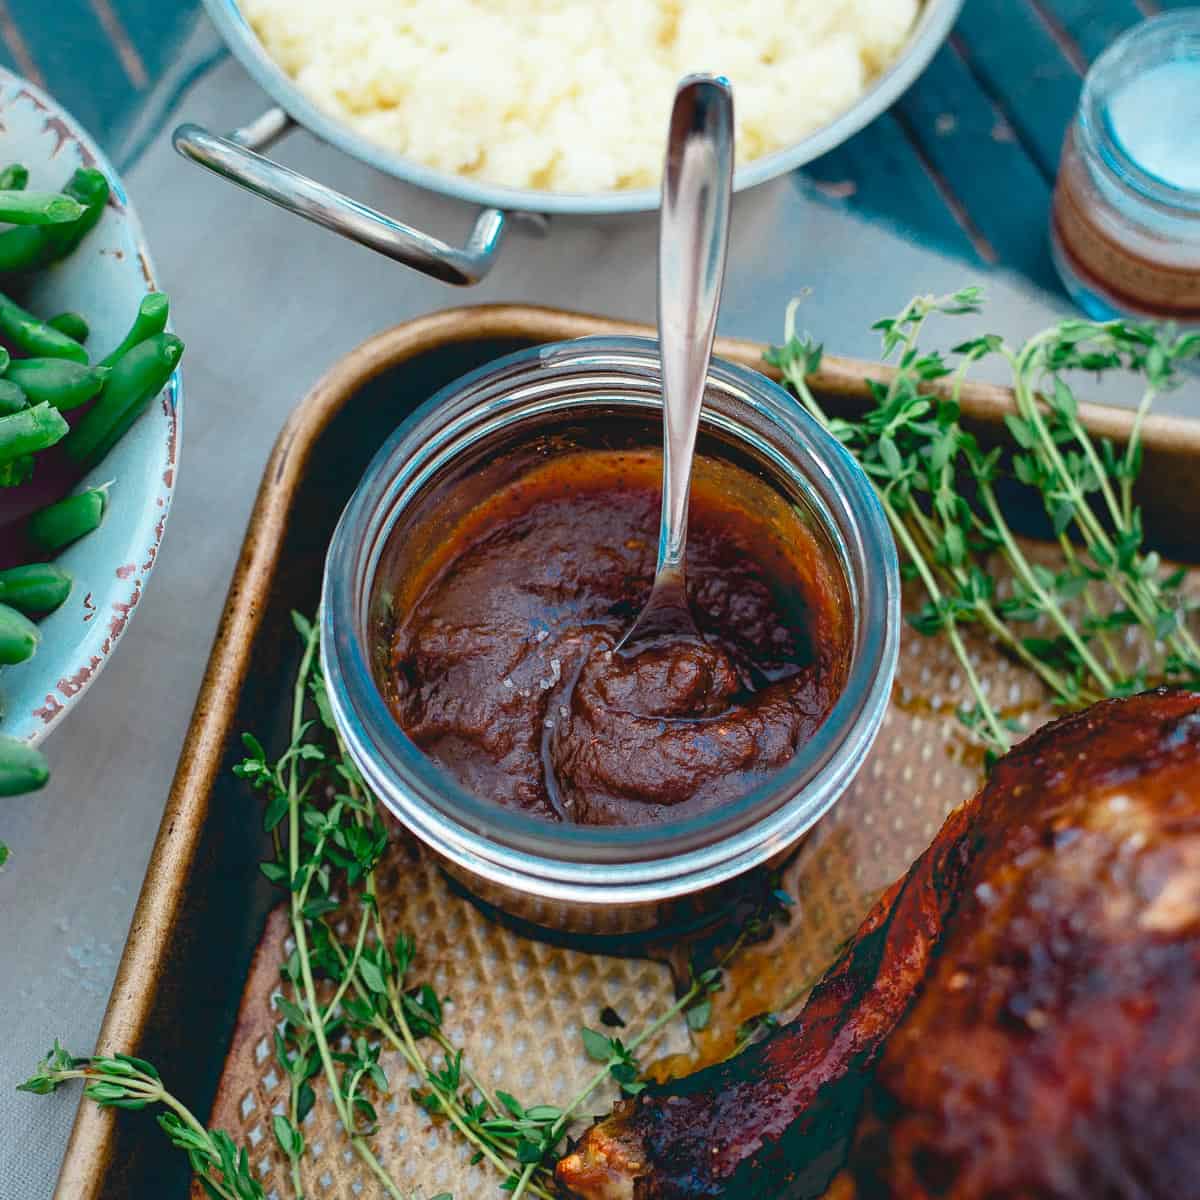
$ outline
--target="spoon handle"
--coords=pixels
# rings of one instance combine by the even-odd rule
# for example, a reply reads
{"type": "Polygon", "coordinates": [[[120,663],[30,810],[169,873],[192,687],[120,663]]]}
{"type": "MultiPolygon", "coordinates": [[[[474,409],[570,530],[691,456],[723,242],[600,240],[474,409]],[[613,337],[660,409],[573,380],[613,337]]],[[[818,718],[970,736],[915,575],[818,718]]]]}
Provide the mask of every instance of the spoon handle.
{"type": "Polygon", "coordinates": [[[678,85],[671,117],[664,170],[659,248],[658,313],[664,396],[664,493],[657,573],[683,569],[691,469],[726,260],[732,187],[734,143],[732,90],[726,79],[694,74],[678,85]]]}

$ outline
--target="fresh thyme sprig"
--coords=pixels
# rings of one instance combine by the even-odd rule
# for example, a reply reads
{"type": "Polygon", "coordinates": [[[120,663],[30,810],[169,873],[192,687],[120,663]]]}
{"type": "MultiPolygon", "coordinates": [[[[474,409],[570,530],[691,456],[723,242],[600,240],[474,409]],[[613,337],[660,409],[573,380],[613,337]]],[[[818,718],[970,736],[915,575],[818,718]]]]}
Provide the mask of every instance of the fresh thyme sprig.
{"type": "MultiPolygon", "coordinates": [[[[694,1030],[708,1022],[711,995],[721,987],[721,969],[740,948],[763,931],[765,917],[753,917],[717,965],[694,974],[688,989],[646,1028],[625,1042],[582,1030],[585,1051],[603,1064],[565,1107],[543,1104],[525,1106],[508,1093],[488,1090],[444,1031],[444,1001],[430,985],[410,980],[417,946],[405,933],[388,941],[380,912],[376,870],[388,842],[382,813],[341,746],[329,712],[318,660],[317,625],[293,613],[303,652],[292,695],[290,745],[273,762],[255,736],[243,735],[246,756],[234,771],[264,796],[264,826],[271,835],[276,857],[260,866],[266,877],[287,890],[293,948],[281,968],[281,988],[272,1000],[283,1021],[274,1033],[275,1056],[289,1084],[287,1111],[272,1116],[273,1135],[287,1161],[294,1200],[303,1200],[304,1120],[317,1101],[316,1080],[323,1076],[340,1122],[358,1155],[391,1200],[407,1200],[370,1145],[379,1123],[373,1098],[393,1090],[380,1057],[383,1047],[395,1051],[422,1083],[409,1093],[429,1114],[446,1121],[474,1150],[473,1162],[488,1161],[514,1196],[551,1200],[553,1156],[591,1095],[611,1077],[630,1096],[644,1087],[636,1054],[682,1013],[694,1030]]],[[[74,1059],[58,1045],[23,1089],[46,1093],[72,1078],[88,1079],[86,1096],[102,1104],[133,1109],[156,1103],[168,1108],[159,1123],[183,1150],[208,1194],[223,1200],[262,1200],[262,1186],[251,1174],[247,1156],[224,1131],[209,1131],[164,1088],[151,1064],[123,1057],[74,1059]]],[[[452,1200],[446,1192],[431,1200],[452,1200]]]]}
{"type": "Polygon", "coordinates": [[[17,1089],[41,1095],[53,1093],[66,1082],[77,1079],[85,1081],[84,1095],[104,1107],[138,1110],[157,1104],[167,1109],[156,1119],[173,1144],[184,1151],[206,1194],[216,1200],[263,1200],[265,1191],[253,1175],[245,1146],[238,1150],[230,1136],[222,1130],[208,1131],[183,1103],[166,1090],[156,1069],[146,1061],[122,1054],[79,1058],[70,1055],[56,1039],[52,1049],[30,1078],[17,1089]]]}
{"type": "Polygon", "coordinates": [[[689,1027],[700,1030],[707,1023],[711,1010],[710,996],[721,988],[722,970],[740,950],[754,930],[743,930],[717,965],[698,974],[693,972],[689,988],[675,1002],[640,1033],[627,1042],[606,1036],[586,1027],[580,1030],[585,1050],[590,1058],[602,1064],[576,1097],[552,1118],[547,1115],[535,1127],[525,1130],[518,1149],[525,1166],[512,1186],[513,1200],[533,1191],[535,1175],[544,1171],[548,1178],[555,1154],[568,1132],[570,1123],[591,1095],[611,1077],[625,1095],[636,1096],[645,1088],[636,1052],[654,1038],[669,1022],[682,1013],[687,1014],[689,1027]]]}
{"type": "MultiPolygon", "coordinates": [[[[275,1051],[290,1081],[290,1105],[300,1120],[277,1121],[277,1139],[292,1163],[294,1184],[298,1186],[302,1114],[310,1102],[304,1089],[319,1063],[331,1085],[335,1108],[356,1152],[391,1197],[401,1193],[369,1146],[378,1120],[367,1086],[384,1095],[390,1086],[378,1055],[383,1044],[397,1053],[425,1086],[417,1093],[426,1110],[445,1117],[481,1158],[508,1176],[522,1167],[511,1144],[482,1125],[487,1114],[500,1115],[496,1103],[463,1066],[462,1057],[442,1031],[443,1004],[430,985],[406,986],[416,946],[405,934],[389,943],[379,908],[374,870],[387,845],[387,832],[377,806],[337,739],[316,660],[317,627],[297,614],[292,616],[305,647],[293,697],[291,744],[277,763],[269,763],[256,739],[245,738],[249,755],[234,771],[267,793],[265,821],[276,840],[276,861],[262,865],[268,877],[289,887],[292,933],[297,947],[283,967],[286,992],[275,1000],[285,1020],[275,1051]],[[334,891],[341,882],[355,890],[359,909],[352,939],[344,944],[328,920],[344,909],[334,891]],[[445,1058],[440,1068],[430,1064],[418,1043],[433,1040],[445,1058]],[[317,974],[334,984],[333,996],[322,1002],[316,982],[317,974]],[[334,1052],[334,1041],[348,1036],[351,1050],[334,1052]],[[318,713],[315,721],[304,717],[308,700],[318,713]],[[278,832],[286,814],[286,844],[278,832]],[[473,1087],[480,1100],[466,1094],[473,1087]]],[[[538,1185],[535,1195],[548,1198],[550,1192],[538,1185]]]]}
{"type": "Polygon", "coordinates": [[[1178,592],[1183,573],[1164,575],[1158,555],[1144,552],[1141,515],[1133,502],[1133,486],[1142,465],[1141,428],[1155,396],[1176,383],[1180,364],[1200,355],[1200,335],[1128,322],[1064,321],[1015,350],[994,334],[956,345],[957,365],[919,347],[920,334],[930,316],[979,314],[982,293],[969,287],[946,297],[915,297],[898,316],[878,322],[885,359],[895,357],[898,364],[889,381],[870,383],[873,406],[856,421],[829,417],[807,382],[821,363],[822,347],[796,330],[796,303],[787,309],[784,344],[766,354],[807,409],[855,455],[873,482],[912,577],[919,579],[929,599],[909,620],[920,633],[945,635],[964,673],[972,701],[959,715],[994,755],[1007,751],[1020,726],[991,703],[962,637],[964,627],[975,626],[1040,679],[1056,704],[1068,707],[1144,689],[1153,678],[1183,682],[1200,678],[1200,649],[1178,592]],[[1065,375],[1078,370],[1100,373],[1119,369],[1143,375],[1147,383],[1124,454],[1092,438],[1078,418],[1077,401],[1065,375]],[[981,358],[999,354],[1011,368],[1017,409],[1005,422],[1019,449],[1007,468],[999,448],[986,453],[960,422],[960,395],[968,372],[981,358]],[[1029,559],[1005,516],[996,487],[1009,477],[1038,493],[1064,557],[1057,572],[1029,559]],[[1128,626],[1139,626],[1160,652],[1149,668],[1129,664],[1117,643],[1128,626]],[[998,557],[1012,579],[1012,594],[1001,600],[991,565],[998,557]],[[1036,636],[1020,626],[1045,621],[1051,636],[1036,636]]]}

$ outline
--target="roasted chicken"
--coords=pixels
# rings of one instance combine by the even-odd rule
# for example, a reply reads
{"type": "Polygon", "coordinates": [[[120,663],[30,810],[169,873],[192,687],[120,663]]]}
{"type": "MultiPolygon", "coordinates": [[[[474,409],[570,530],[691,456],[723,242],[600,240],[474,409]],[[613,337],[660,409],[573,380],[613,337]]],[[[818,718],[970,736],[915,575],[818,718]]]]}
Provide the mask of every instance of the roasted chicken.
{"type": "Polygon", "coordinates": [[[589,1200],[693,1200],[699,1198],[807,1200],[832,1190],[841,1200],[925,1200],[1181,1200],[1200,1192],[1200,694],[1160,691],[1104,703],[1046,726],[999,762],[978,796],[951,815],[931,847],[883,897],[793,1023],[731,1060],[645,1092],[591,1128],[555,1173],[565,1194],[589,1200]]]}

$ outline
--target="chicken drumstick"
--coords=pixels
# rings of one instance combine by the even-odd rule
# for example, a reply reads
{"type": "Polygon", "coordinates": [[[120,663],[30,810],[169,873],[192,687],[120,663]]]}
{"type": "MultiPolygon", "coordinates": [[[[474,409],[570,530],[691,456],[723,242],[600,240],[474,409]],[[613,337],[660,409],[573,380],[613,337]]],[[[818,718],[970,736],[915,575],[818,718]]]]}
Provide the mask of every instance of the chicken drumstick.
{"type": "Polygon", "coordinates": [[[1200,695],[1163,690],[1099,705],[1045,727],[1000,761],[977,797],[951,815],[930,848],[877,905],[794,1022],[736,1058],[646,1091],[591,1128],[555,1171],[564,1194],[586,1200],[807,1200],[823,1195],[834,1175],[839,1198],[1126,1200],[1200,1196],[1200,915],[1200,695]]]}

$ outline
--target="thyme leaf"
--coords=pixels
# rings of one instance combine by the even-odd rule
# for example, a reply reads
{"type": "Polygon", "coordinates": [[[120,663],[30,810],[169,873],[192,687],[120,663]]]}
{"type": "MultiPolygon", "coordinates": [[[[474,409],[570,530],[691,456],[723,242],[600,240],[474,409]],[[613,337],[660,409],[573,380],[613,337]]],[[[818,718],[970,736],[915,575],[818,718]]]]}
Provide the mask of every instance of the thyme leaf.
{"type": "Polygon", "coordinates": [[[932,315],[978,314],[983,302],[979,288],[967,288],[947,296],[914,298],[897,316],[877,322],[885,356],[898,362],[889,379],[869,382],[872,406],[856,420],[829,417],[817,400],[808,378],[820,367],[821,347],[796,330],[796,303],[786,310],[784,344],[766,355],[807,410],[855,455],[875,487],[903,556],[905,577],[920,579],[928,601],[907,619],[921,635],[947,637],[965,677],[970,700],[959,710],[962,722],[993,756],[1004,753],[1023,729],[991,702],[970,658],[962,632],[973,626],[1037,676],[1056,705],[1068,708],[1145,689],[1154,680],[1181,683],[1200,677],[1200,646],[1179,593],[1183,573],[1165,574],[1157,554],[1145,550],[1142,520],[1133,492],[1143,461],[1142,426],[1156,396],[1178,382],[1182,365],[1200,356],[1200,337],[1164,326],[1122,321],[1064,320],[1015,349],[995,333],[975,337],[955,345],[956,366],[919,345],[925,323],[932,315]],[[960,422],[960,391],[971,366],[986,356],[1001,356],[1011,371],[1015,408],[1003,420],[1018,450],[1006,465],[999,448],[986,453],[960,422]],[[1079,372],[1121,371],[1143,380],[1143,392],[1124,451],[1088,433],[1070,379],[1079,372]],[[1063,555],[1063,569],[1053,572],[1028,558],[1005,516],[998,490],[1014,486],[1034,492],[1063,555]],[[1155,653],[1149,668],[1130,663],[1116,633],[1138,626],[1155,653]],[[1013,581],[1011,596],[999,601],[993,559],[997,555],[1013,581]],[[1049,636],[1030,636],[1018,627],[1035,621],[1048,626],[1049,636]]]}
{"type": "MultiPolygon", "coordinates": [[[[411,978],[417,947],[408,933],[387,939],[378,902],[376,870],[388,843],[382,813],[338,739],[328,712],[318,656],[318,625],[297,613],[292,616],[303,650],[292,696],[290,742],[277,759],[249,732],[241,737],[245,755],[233,772],[264,798],[264,830],[270,835],[275,857],[259,865],[264,875],[286,891],[295,948],[281,966],[281,983],[272,1001],[281,1021],[273,1034],[274,1056],[288,1085],[287,1112],[272,1115],[271,1132],[289,1167],[293,1200],[304,1200],[301,1167],[307,1144],[302,1127],[317,1101],[318,1078],[359,1158],[391,1200],[410,1200],[383,1165],[371,1144],[380,1126],[376,1102],[392,1090],[381,1056],[384,1048],[395,1052],[422,1083],[409,1092],[412,1101],[447,1124],[472,1148],[473,1161],[489,1163],[513,1196],[553,1197],[552,1159],[576,1115],[605,1080],[614,1079],[628,1096],[644,1088],[637,1052],[681,1014],[694,1029],[706,1018],[705,1000],[720,987],[720,966],[695,974],[687,991],[649,1026],[626,1041],[585,1030],[585,1047],[603,1065],[565,1108],[540,1103],[526,1107],[508,1093],[488,1090],[444,1030],[446,1000],[427,982],[411,978]]],[[[185,1154],[206,1195],[225,1200],[263,1200],[262,1186],[252,1173],[246,1151],[221,1130],[207,1130],[163,1084],[152,1064],[127,1056],[73,1058],[58,1043],[21,1089],[46,1095],[71,1079],[83,1079],[86,1097],[103,1106],[126,1108],[162,1107],[158,1125],[185,1154]]],[[[722,964],[743,944],[740,938],[722,964]]],[[[453,1200],[446,1192],[432,1200],[453,1200]]]]}

